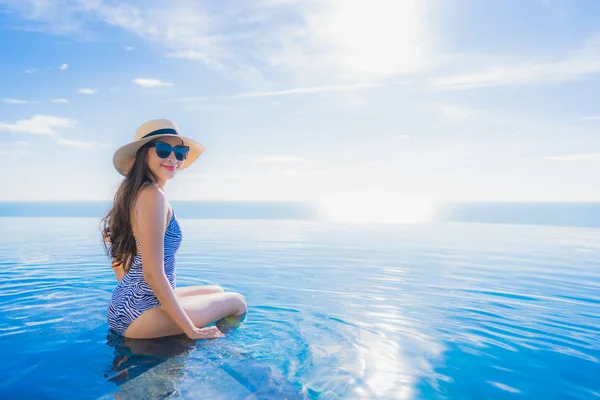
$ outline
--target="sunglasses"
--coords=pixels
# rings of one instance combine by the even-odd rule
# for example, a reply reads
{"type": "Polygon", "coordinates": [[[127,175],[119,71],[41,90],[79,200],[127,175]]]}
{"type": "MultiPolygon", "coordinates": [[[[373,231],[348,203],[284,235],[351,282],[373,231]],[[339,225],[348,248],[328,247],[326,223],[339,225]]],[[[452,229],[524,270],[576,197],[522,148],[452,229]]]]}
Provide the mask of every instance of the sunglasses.
{"type": "Polygon", "coordinates": [[[174,147],[167,143],[158,141],[153,143],[148,147],[155,147],[157,156],[164,159],[168,158],[173,151],[177,160],[181,161],[185,160],[188,156],[190,148],[189,146],[179,145],[174,147]]]}

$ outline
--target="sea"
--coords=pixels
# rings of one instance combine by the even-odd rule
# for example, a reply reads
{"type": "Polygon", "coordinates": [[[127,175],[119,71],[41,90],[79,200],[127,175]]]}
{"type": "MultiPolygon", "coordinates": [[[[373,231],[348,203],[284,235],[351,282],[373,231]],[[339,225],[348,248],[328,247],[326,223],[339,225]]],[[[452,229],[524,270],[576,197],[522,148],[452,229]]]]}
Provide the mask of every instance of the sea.
{"type": "Polygon", "coordinates": [[[0,202],[0,398],[5,399],[436,399],[600,399],[600,208],[597,204],[469,203],[447,205],[433,221],[424,223],[379,223],[321,220],[313,207],[304,203],[172,202],[184,237],[177,258],[177,286],[214,285],[243,294],[249,304],[246,319],[220,339],[193,341],[183,335],[153,340],[128,340],[110,331],[105,317],[109,300],[117,283],[102,245],[98,222],[111,204],[104,202],[53,203],[0,202]]]}

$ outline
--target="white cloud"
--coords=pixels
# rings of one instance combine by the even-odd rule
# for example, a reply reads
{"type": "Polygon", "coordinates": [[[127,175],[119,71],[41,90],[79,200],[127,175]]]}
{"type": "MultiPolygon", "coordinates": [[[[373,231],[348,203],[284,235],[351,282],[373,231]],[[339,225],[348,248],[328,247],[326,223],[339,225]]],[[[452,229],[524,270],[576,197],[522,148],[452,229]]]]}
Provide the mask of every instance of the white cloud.
{"type": "Polygon", "coordinates": [[[585,78],[600,73],[600,36],[588,40],[581,49],[566,55],[563,59],[543,62],[529,62],[518,65],[494,66],[482,71],[440,77],[432,79],[429,84],[431,88],[443,90],[463,90],[476,88],[515,85],[522,85],[536,83],[561,82],[585,78]]]}
{"type": "MultiPolygon", "coordinates": [[[[58,145],[82,148],[89,148],[99,145],[95,142],[87,142],[68,139],[61,137],[58,132],[60,130],[73,127],[75,123],[74,119],[51,116],[41,115],[37,115],[27,120],[19,120],[14,123],[8,123],[0,122],[0,131],[6,131],[16,133],[21,133],[46,136],[53,138],[58,145]]],[[[15,141],[15,144],[23,147],[31,145],[25,141],[15,141]]]]}
{"type": "Polygon", "coordinates": [[[63,64],[58,68],[61,70],[66,70],[68,68],[68,64],[63,64]]]}
{"type": "Polygon", "coordinates": [[[312,86],[313,87],[296,88],[284,90],[263,92],[240,93],[232,96],[234,98],[244,98],[265,97],[289,95],[321,93],[358,90],[371,88],[379,86],[379,84],[371,83],[354,83],[356,84],[336,85],[312,86]]]}
{"type": "Polygon", "coordinates": [[[327,175],[334,176],[336,175],[335,171],[323,170],[314,169],[312,170],[283,170],[279,172],[274,174],[275,176],[296,177],[308,177],[325,176],[327,175]]]}
{"type": "Polygon", "coordinates": [[[386,76],[414,72],[433,67],[438,52],[434,51],[435,39],[428,16],[430,0],[371,0],[274,1],[241,2],[234,8],[224,8],[215,13],[204,4],[187,0],[174,0],[167,3],[155,1],[127,4],[95,0],[56,0],[52,2],[41,2],[34,0],[9,1],[9,7],[35,23],[37,28],[46,29],[54,33],[70,33],[85,37],[92,35],[91,30],[99,21],[122,29],[165,48],[167,57],[199,60],[211,68],[235,70],[245,76],[259,77],[263,66],[275,67],[297,76],[311,75],[315,77],[359,80],[359,76],[386,76]]]}
{"type": "Polygon", "coordinates": [[[92,95],[96,93],[97,93],[97,89],[84,88],[77,90],[77,93],[81,94],[92,95]]]}
{"type": "Polygon", "coordinates": [[[3,101],[4,103],[11,104],[24,104],[29,103],[28,101],[19,99],[8,98],[4,98],[3,101]]]}
{"type": "Polygon", "coordinates": [[[173,52],[165,54],[169,58],[176,58],[193,60],[197,60],[210,61],[210,57],[208,54],[195,50],[188,49],[188,50],[173,52]]]}
{"type": "Polygon", "coordinates": [[[134,48],[136,47],[130,46],[125,45],[124,48],[124,49],[128,51],[132,51],[136,49],[134,48]]]}
{"type": "Polygon", "coordinates": [[[177,98],[172,99],[164,101],[165,102],[175,102],[173,103],[182,102],[194,102],[205,101],[209,99],[209,97],[203,96],[197,96],[197,97],[177,98]]]}
{"type": "Polygon", "coordinates": [[[281,47],[271,47],[270,61],[273,65],[294,68],[314,69],[322,66],[330,72],[345,75],[363,74],[385,76],[415,72],[428,68],[434,64],[432,57],[433,35],[428,23],[426,13],[428,2],[415,0],[376,0],[367,2],[360,0],[330,0],[318,2],[299,2],[282,5],[287,9],[291,8],[304,23],[295,29],[287,29],[286,25],[279,27],[271,39],[281,47]]]}
{"type": "Polygon", "coordinates": [[[569,162],[587,161],[590,160],[600,159],[600,153],[582,153],[578,154],[569,154],[554,156],[549,156],[541,157],[542,160],[550,161],[569,162]]]}
{"type": "Polygon", "coordinates": [[[186,178],[194,178],[217,179],[246,180],[272,178],[292,177],[301,178],[305,177],[328,176],[333,177],[356,176],[355,172],[351,170],[312,169],[293,170],[289,169],[279,169],[266,173],[263,172],[259,173],[194,173],[186,174],[186,178]]]}
{"type": "Polygon", "coordinates": [[[267,156],[265,157],[251,157],[250,160],[260,163],[291,163],[302,162],[306,161],[303,157],[287,156],[267,156]]]}
{"type": "Polygon", "coordinates": [[[191,173],[186,175],[186,178],[199,178],[214,179],[218,180],[223,179],[244,179],[253,178],[256,176],[251,174],[219,173],[191,173]]]}
{"type": "Polygon", "coordinates": [[[52,103],[69,103],[68,99],[62,98],[56,98],[51,100],[52,103]]]}
{"type": "Polygon", "coordinates": [[[459,120],[467,118],[474,115],[476,113],[474,110],[464,107],[455,105],[447,104],[437,104],[436,107],[439,113],[445,117],[450,119],[459,120]]]}
{"type": "MultiPolygon", "coordinates": [[[[373,83],[359,82],[359,83],[340,85],[329,85],[306,87],[272,91],[253,92],[232,94],[230,97],[234,99],[268,97],[294,95],[313,94],[322,93],[355,91],[373,88],[381,86],[381,84],[373,83]]],[[[177,98],[164,101],[167,102],[193,102],[209,100],[211,98],[204,96],[196,96],[198,97],[177,98]]]]}
{"type": "Polygon", "coordinates": [[[24,71],[27,74],[31,74],[37,71],[35,70],[37,69],[28,69],[24,71]]]}
{"type": "Polygon", "coordinates": [[[497,67],[492,68],[486,71],[469,74],[452,76],[439,78],[432,80],[432,87],[447,90],[463,90],[484,87],[490,87],[512,85],[519,85],[544,82],[554,82],[567,81],[580,78],[600,72],[600,60],[568,60],[559,62],[551,63],[528,64],[519,66],[497,67]]]}
{"type": "Polygon", "coordinates": [[[83,148],[89,148],[93,147],[96,143],[79,141],[67,139],[61,137],[57,137],[56,142],[60,145],[72,147],[83,148]]]}
{"type": "Polygon", "coordinates": [[[137,78],[132,81],[139,86],[148,88],[157,87],[170,87],[174,85],[173,83],[166,82],[156,79],[137,78]]]}
{"type": "Polygon", "coordinates": [[[30,146],[30,142],[22,141],[14,141],[15,145],[19,146],[26,147],[30,146]]]}
{"type": "Polygon", "coordinates": [[[57,133],[57,129],[73,127],[74,122],[72,119],[45,115],[37,115],[29,119],[23,120],[17,120],[14,124],[8,123],[0,122],[0,131],[7,131],[11,132],[32,134],[36,135],[55,136],[57,133]]]}
{"type": "Polygon", "coordinates": [[[22,150],[4,149],[0,149],[0,154],[2,157],[11,156],[28,156],[32,155],[31,151],[27,150],[22,150]]]}
{"type": "Polygon", "coordinates": [[[586,116],[581,119],[585,120],[600,120],[600,115],[596,115],[592,116],[586,116]]]}

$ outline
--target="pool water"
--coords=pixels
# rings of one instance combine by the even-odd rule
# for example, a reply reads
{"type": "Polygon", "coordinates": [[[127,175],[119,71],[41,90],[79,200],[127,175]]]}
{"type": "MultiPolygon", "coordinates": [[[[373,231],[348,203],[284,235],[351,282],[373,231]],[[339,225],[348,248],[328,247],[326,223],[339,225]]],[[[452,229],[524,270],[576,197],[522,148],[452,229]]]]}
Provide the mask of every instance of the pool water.
{"type": "Polygon", "coordinates": [[[245,321],[220,339],[194,342],[183,336],[146,341],[128,341],[110,332],[106,320],[107,305],[116,282],[101,245],[97,218],[0,218],[0,351],[0,398],[87,398],[336,399],[340,398],[389,399],[600,399],[600,229],[472,224],[360,224],[301,221],[179,219],[184,238],[178,254],[177,286],[216,284],[244,295],[250,307],[245,321]]]}

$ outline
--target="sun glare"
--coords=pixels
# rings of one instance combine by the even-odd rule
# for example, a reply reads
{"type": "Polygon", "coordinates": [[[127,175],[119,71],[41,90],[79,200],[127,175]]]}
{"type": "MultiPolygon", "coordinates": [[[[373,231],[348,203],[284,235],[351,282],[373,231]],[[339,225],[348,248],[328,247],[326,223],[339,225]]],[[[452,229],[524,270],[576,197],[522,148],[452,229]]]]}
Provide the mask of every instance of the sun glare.
{"type": "Polygon", "coordinates": [[[373,194],[350,193],[322,198],[318,206],[321,219],[332,221],[365,222],[394,223],[423,223],[433,221],[436,215],[437,207],[437,202],[431,199],[425,198],[394,196],[383,194],[377,195],[373,194]]]}
{"type": "Polygon", "coordinates": [[[335,60],[344,67],[366,72],[384,74],[417,70],[424,61],[424,50],[428,33],[423,13],[424,8],[420,1],[414,0],[399,1],[395,0],[375,0],[368,2],[357,0],[340,0],[328,3],[330,8],[326,14],[327,21],[317,25],[321,28],[313,32],[318,38],[332,44],[335,50],[335,60]]]}

